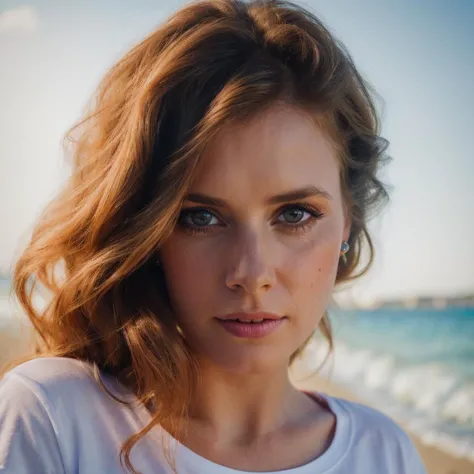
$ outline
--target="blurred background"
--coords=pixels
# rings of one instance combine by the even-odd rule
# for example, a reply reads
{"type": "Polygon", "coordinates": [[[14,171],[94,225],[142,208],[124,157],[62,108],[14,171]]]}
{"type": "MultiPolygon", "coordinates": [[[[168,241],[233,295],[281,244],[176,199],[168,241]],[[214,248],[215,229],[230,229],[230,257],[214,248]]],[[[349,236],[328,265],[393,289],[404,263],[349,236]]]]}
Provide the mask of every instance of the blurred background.
{"type": "MultiPolygon", "coordinates": [[[[330,310],[334,326],[336,345],[332,363],[326,365],[322,374],[363,401],[373,405],[399,420],[425,445],[443,452],[453,463],[436,472],[457,473],[474,472],[474,420],[474,44],[474,0],[437,1],[311,0],[299,3],[318,15],[349,49],[359,69],[380,94],[379,107],[382,118],[382,135],[390,141],[389,154],[394,158],[380,176],[390,187],[392,201],[371,224],[376,250],[375,263],[368,276],[335,292],[336,303],[330,310]]],[[[69,2],[54,0],[29,1],[0,0],[0,366],[26,350],[30,330],[10,293],[10,275],[14,264],[28,240],[36,218],[70,172],[61,151],[62,135],[81,115],[86,104],[104,73],[133,45],[185,2],[174,0],[112,0],[69,2]]],[[[315,368],[327,349],[317,337],[307,353],[306,366],[315,368]]]]}

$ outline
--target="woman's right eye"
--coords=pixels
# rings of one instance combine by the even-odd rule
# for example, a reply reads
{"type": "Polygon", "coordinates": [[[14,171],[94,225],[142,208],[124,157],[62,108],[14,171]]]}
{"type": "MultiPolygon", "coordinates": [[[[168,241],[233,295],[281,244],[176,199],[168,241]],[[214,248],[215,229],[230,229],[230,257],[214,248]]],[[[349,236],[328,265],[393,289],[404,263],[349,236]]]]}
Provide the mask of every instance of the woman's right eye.
{"type": "Polygon", "coordinates": [[[182,211],[179,220],[180,225],[184,227],[200,231],[204,230],[203,228],[216,226],[220,224],[219,220],[213,213],[206,209],[202,209],[187,209],[182,211]]]}

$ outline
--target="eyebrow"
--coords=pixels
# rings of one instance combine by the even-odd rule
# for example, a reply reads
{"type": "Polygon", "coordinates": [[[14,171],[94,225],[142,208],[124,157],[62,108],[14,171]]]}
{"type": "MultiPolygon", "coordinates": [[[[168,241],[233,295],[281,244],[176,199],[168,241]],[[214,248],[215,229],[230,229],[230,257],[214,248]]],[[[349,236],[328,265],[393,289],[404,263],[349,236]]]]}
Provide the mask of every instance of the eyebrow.
{"type": "MultiPolygon", "coordinates": [[[[326,191],[316,186],[311,185],[270,197],[266,200],[268,205],[273,205],[281,203],[295,201],[308,198],[309,197],[323,197],[329,200],[332,200],[332,196],[326,191]]],[[[189,193],[184,200],[200,204],[210,205],[218,207],[224,207],[228,205],[224,200],[199,193],[189,193]]]]}

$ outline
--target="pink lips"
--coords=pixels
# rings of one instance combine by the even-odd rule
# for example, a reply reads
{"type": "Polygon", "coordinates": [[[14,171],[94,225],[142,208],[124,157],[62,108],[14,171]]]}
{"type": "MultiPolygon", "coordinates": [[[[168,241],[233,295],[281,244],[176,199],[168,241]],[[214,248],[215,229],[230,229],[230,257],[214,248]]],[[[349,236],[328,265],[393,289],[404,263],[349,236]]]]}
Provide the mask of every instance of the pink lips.
{"type": "Polygon", "coordinates": [[[220,317],[215,319],[223,326],[226,331],[237,337],[248,338],[258,338],[267,336],[277,330],[284,322],[287,318],[270,313],[235,313],[220,317]],[[237,321],[237,319],[256,320],[264,320],[261,322],[243,322],[237,321]]]}

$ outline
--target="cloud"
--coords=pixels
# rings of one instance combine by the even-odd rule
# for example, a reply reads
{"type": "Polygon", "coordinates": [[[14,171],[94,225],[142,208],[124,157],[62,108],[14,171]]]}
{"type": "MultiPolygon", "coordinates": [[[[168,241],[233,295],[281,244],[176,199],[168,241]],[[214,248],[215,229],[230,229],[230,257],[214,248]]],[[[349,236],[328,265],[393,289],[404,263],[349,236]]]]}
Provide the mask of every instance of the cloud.
{"type": "Polygon", "coordinates": [[[32,6],[25,5],[16,8],[4,11],[0,13],[0,34],[7,33],[33,33],[37,31],[40,23],[38,15],[36,11],[32,6]]]}

